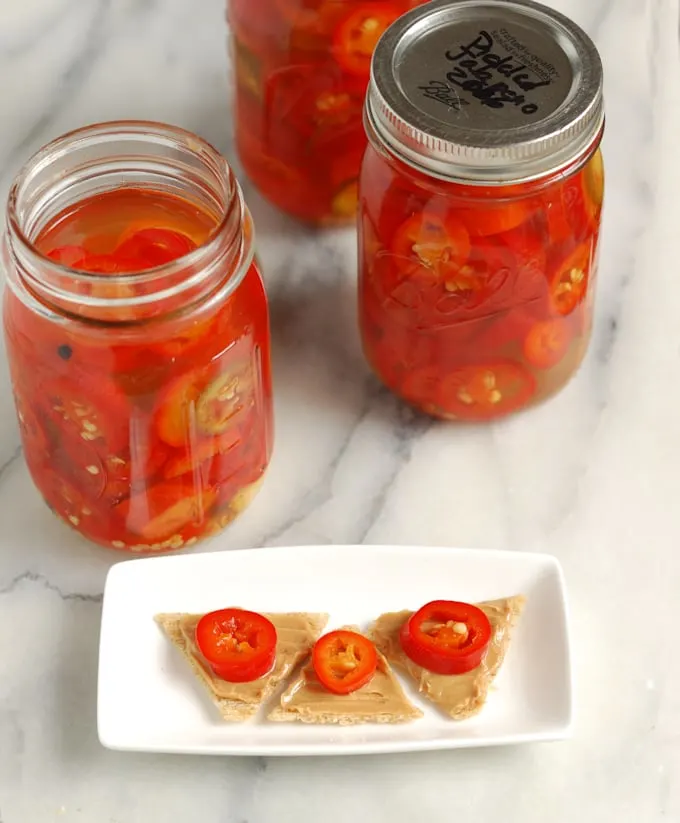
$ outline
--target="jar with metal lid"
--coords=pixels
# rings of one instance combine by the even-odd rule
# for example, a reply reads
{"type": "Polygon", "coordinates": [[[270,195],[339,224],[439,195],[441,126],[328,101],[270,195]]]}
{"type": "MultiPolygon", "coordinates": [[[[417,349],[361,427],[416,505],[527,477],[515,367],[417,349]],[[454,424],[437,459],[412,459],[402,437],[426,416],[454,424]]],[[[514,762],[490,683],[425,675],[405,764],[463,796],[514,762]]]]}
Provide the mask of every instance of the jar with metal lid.
{"type": "Polygon", "coordinates": [[[272,409],[268,307],[261,278],[253,257],[253,228],[237,182],[222,156],[196,135],[156,123],[122,122],[90,126],[62,137],[39,151],[21,170],[9,193],[6,234],[0,251],[8,283],[4,303],[5,340],[24,453],[33,481],[53,512],[84,536],[107,547],[138,552],[155,552],[181,548],[221,529],[243,509],[257,490],[269,460],[272,436],[272,409]]]}
{"type": "Polygon", "coordinates": [[[366,143],[362,122],[362,108],[369,77],[372,50],[386,27],[420,0],[227,0],[235,82],[234,107],[235,136],[241,163],[260,192],[280,209],[305,222],[326,226],[355,223],[357,207],[357,179],[366,143]]]}
{"type": "Polygon", "coordinates": [[[381,380],[404,400],[434,416],[468,422],[493,419],[540,401],[558,391],[576,371],[586,351],[591,329],[604,179],[600,143],[604,125],[601,64],[595,45],[577,25],[556,11],[527,0],[434,0],[405,14],[384,33],[374,53],[364,118],[369,140],[360,178],[359,309],[361,334],[366,357],[381,380]]]}

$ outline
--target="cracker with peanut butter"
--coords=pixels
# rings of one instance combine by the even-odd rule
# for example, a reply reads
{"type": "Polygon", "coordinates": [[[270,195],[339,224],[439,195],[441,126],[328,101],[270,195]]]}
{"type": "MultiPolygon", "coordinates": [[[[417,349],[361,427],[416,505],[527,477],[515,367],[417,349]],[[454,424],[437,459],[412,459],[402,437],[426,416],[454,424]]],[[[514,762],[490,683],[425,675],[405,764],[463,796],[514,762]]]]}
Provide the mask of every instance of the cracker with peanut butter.
{"type": "MultiPolygon", "coordinates": [[[[353,725],[367,723],[403,723],[422,717],[422,712],[410,703],[384,656],[378,651],[377,667],[371,681],[348,694],[341,695],[330,692],[320,683],[310,659],[305,662],[296,678],[281,695],[280,704],[269,713],[267,720],[282,722],[298,721],[310,724],[324,724],[353,725]]],[[[344,627],[350,631],[360,633],[356,627],[344,627]]]]}
{"type": "Polygon", "coordinates": [[[476,604],[487,616],[491,625],[492,633],[488,649],[480,665],[465,674],[445,675],[434,673],[418,665],[406,655],[401,646],[399,635],[402,626],[414,613],[408,610],[383,614],[373,624],[370,635],[378,648],[392,664],[409,675],[416,682],[419,692],[434,703],[446,714],[455,720],[466,719],[478,713],[485,703],[489,689],[503,662],[509,646],[512,632],[523,610],[525,598],[520,595],[476,604]]]}
{"type": "Polygon", "coordinates": [[[328,620],[328,614],[304,613],[264,614],[274,624],[277,634],[275,665],[267,675],[251,682],[234,683],[223,680],[216,676],[195,643],[195,630],[202,614],[173,613],[156,615],[155,619],[166,635],[180,651],[208,692],[223,720],[239,722],[253,717],[261,706],[273,695],[277,688],[303,659],[308,656],[315,642],[321,634],[328,620]]]}

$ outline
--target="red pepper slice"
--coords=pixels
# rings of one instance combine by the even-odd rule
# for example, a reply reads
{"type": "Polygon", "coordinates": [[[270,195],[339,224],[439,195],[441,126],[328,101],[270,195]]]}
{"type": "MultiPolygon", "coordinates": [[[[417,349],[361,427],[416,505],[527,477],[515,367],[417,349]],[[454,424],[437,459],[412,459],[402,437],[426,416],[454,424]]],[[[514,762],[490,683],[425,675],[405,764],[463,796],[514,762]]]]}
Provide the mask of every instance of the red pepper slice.
{"type": "MultiPolygon", "coordinates": [[[[369,151],[362,169],[362,188],[365,193],[372,191],[380,192],[384,203],[389,204],[389,208],[381,208],[376,216],[376,227],[377,235],[386,246],[390,240],[404,223],[404,216],[409,215],[415,215],[423,212],[430,198],[430,192],[412,184],[406,179],[390,177],[386,178],[382,166],[377,167],[372,163],[373,155],[369,151]]],[[[364,193],[364,200],[368,199],[364,193]]]]}
{"type": "MultiPolygon", "coordinates": [[[[515,303],[528,299],[525,295],[527,283],[523,274],[518,271],[514,256],[508,248],[500,244],[481,243],[473,248],[466,262],[447,274],[442,288],[419,288],[419,318],[431,330],[450,328],[452,323],[469,325],[474,320],[494,317],[515,303]]],[[[413,286],[424,282],[425,277],[413,275],[407,278],[407,284],[413,286]]],[[[546,291],[545,277],[539,274],[542,287],[546,291]]]]}
{"type": "Polygon", "coordinates": [[[316,642],[312,654],[312,664],[316,675],[322,686],[334,694],[345,695],[355,691],[370,682],[375,673],[378,661],[376,648],[370,640],[362,635],[348,630],[337,630],[324,635],[316,642]]]}
{"type": "Polygon", "coordinates": [[[523,367],[517,363],[508,360],[485,364],[464,366],[450,373],[442,375],[437,394],[437,404],[442,410],[458,419],[467,421],[486,420],[501,416],[517,410],[526,404],[534,393],[536,382],[533,376],[523,367]]]}
{"type": "Polygon", "coordinates": [[[171,479],[196,470],[206,464],[206,468],[209,472],[214,458],[225,455],[234,453],[241,442],[241,435],[238,427],[233,427],[220,435],[191,443],[190,447],[183,449],[170,458],[164,468],[163,475],[166,479],[171,479]]]}
{"type": "Polygon", "coordinates": [[[352,11],[338,26],[334,35],[334,56],[340,66],[349,73],[368,76],[373,52],[378,41],[383,33],[399,15],[399,11],[380,3],[368,3],[352,11]]]}
{"type": "Polygon", "coordinates": [[[105,478],[105,485],[101,498],[110,505],[116,505],[132,493],[136,493],[151,485],[168,458],[168,450],[162,443],[154,439],[141,442],[132,441],[130,450],[117,455],[108,454],[103,460],[103,466],[105,478]]]}
{"type": "MultiPolygon", "coordinates": [[[[289,49],[294,52],[293,46],[298,44],[297,34],[301,32],[307,36],[309,50],[318,50],[323,45],[327,46],[327,42],[332,33],[335,24],[339,18],[344,17],[345,12],[344,3],[339,3],[335,0],[313,0],[309,2],[305,0],[273,0],[272,6],[279,16],[291,26],[289,49]]],[[[253,11],[249,3],[248,16],[252,18],[253,11]]],[[[275,20],[278,33],[280,22],[275,20]]]]}
{"type": "Polygon", "coordinates": [[[185,234],[173,230],[160,228],[146,228],[137,231],[119,244],[114,254],[114,259],[124,260],[129,259],[144,261],[143,269],[159,266],[169,263],[197,249],[196,243],[185,234]]]}
{"type": "Polygon", "coordinates": [[[86,250],[80,246],[70,245],[66,245],[53,249],[47,253],[47,257],[60,264],[68,267],[78,269],[82,261],[87,255],[86,250]]]}
{"type": "Polygon", "coordinates": [[[293,65],[271,72],[266,81],[266,114],[268,121],[268,143],[276,148],[276,153],[279,157],[282,149],[294,152],[289,156],[304,164],[307,146],[301,140],[311,138],[318,129],[334,130],[346,125],[360,122],[363,104],[363,91],[347,85],[338,71],[313,65],[293,65]]]}
{"type": "Polygon", "coordinates": [[[532,215],[533,204],[526,199],[506,202],[497,206],[491,206],[478,203],[468,209],[457,210],[457,215],[467,228],[471,237],[484,237],[503,233],[517,228],[532,215]]]}
{"type": "Polygon", "coordinates": [[[216,499],[216,491],[211,488],[200,488],[192,483],[184,483],[181,479],[162,482],[133,494],[116,507],[117,512],[123,517],[127,529],[149,541],[160,541],[174,536],[190,525],[199,525],[203,523],[216,499]]]}
{"type": "Polygon", "coordinates": [[[545,369],[553,367],[562,360],[567,351],[572,338],[571,325],[565,320],[561,318],[540,322],[534,325],[525,338],[523,348],[525,357],[530,364],[536,368],[545,369]]]}
{"type": "Polygon", "coordinates": [[[51,415],[55,425],[77,442],[84,442],[99,447],[105,447],[109,453],[117,453],[129,445],[129,429],[130,409],[126,398],[113,383],[102,378],[94,379],[85,373],[79,374],[74,372],[71,378],[60,378],[46,384],[41,392],[50,405],[51,415]]]}
{"type": "Polygon", "coordinates": [[[108,542],[106,532],[109,525],[107,517],[95,509],[93,501],[86,496],[69,478],[57,472],[53,472],[47,475],[42,491],[48,504],[57,514],[80,532],[98,541],[108,542]]]}
{"type": "Polygon", "coordinates": [[[214,331],[215,318],[211,317],[204,320],[198,320],[174,332],[165,340],[148,346],[151,351],[169,358],[176,358],[185,354],[190,350],[205,342],[206,335],[214,331]]]}
{"type": "Polygon", "coordinates": [[[391,250],[395,258],[395,264],[400,270],[415,274],[427,275],[431,279],[442,282],[445,286],[450,282],[455,289],[458,280],[461,276],[461,269],[468,257],[470,250],[470,240],[466,228],[455,216],[420,213],[412,216],[402,223],[392,241],[391,250]]]}
{"type": "Polygon", "coordinates": [[[403,625],[400,631],[400,641],[405,654],[418,665],[437,674],[450,675],[462,674],[477,668],[482,661],[491,639],[492,629],[488,618],[484,612],[474,605],[455,601],[438,600],[426,604],[412,615],[403,625]]]}
{"type": "Polygon", "coordinates": [[[91,503],[95,503],[102,497],[106,484],[106,473],[101,455],[93,443],[83,441],[71,427],[66,427],[60,431],[52,460],[55,471],[67,478],[80,495],[91,503]]]}
{"type": "Polygon", "coordinates": [[[501,313],[479,327],[471,343],[471,347],[478,356],[482,355],[486,359],[493,360],[502,354],[502,350],[506,347],[512,346],[514,351],[521,344],[537,323],[537,317],[525,306],[520,306],[501,313]]]}
{"type": "Polygon", "coordinates": [[[550,279],[550,303],[554,313],[564,316],[569,315],[584,299],[588,288],[591,263],[591,242],[584,242],[558,264],[550,279]]]}
{"type": "Polygon", "coordinates": [[[275,626],[263,615],[255,612],[232,608],[218,610],[204,615],[196,625],[195,635],[196,643],[201,653],[217,676],[228,682],[250,682],[265,676],[274,666],[276,653],[277,635],[275,626]]]}
{"type": "Polygon", "coordinates": [[[255,402],[252,367],[246,359],[229,366],[218,360],[207,368],[183,375],[169,385],[159,398],[156,424],[159,437],[170,446],[185,447],[193,441],[194,429],[199,436],[221,435],[238,422],[255,402]]]}

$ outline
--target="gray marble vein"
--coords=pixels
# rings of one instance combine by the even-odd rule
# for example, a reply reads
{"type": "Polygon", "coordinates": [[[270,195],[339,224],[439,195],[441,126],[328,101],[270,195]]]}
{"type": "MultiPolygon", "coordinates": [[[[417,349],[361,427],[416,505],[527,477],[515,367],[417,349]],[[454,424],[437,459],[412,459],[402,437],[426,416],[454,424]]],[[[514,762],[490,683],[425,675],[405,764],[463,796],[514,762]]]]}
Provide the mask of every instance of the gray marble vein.
{"type": "Polygon", "coordinates": [[[0,465],[0,483],[6,471],[12,467],[22,454],[22,449],[21,445],[17,445],[14,449],[10,456],[0,465]]]}
{"type": "Polygon", "coordinates": [[[102,594],[84,594],[76,592],[64,592],[59,587],[52,583],[43,575],[31,571],[27,571],[15,577],[8,583],[4,586],[0,588],[0,596],[12,594],[17,588],[26,583],[33,583],[55,593],[63,600],[75,600],[85,602],[100,603],[102,600],[102,594]]]}

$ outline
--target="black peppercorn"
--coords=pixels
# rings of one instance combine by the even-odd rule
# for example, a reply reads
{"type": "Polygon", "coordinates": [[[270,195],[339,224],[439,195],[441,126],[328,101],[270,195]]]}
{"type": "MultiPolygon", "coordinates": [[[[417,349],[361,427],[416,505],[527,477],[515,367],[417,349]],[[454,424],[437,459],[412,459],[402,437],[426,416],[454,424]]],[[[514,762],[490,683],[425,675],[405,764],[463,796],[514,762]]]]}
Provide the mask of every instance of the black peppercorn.
{"type": "Polygon", "coordinates": [[[69,360],[73,353],[72,349],[69,345],[63,344],[58,347],[57,351],[60,358],[64,360],[69,360]]]}

